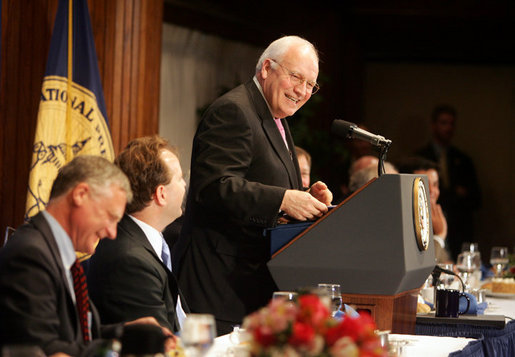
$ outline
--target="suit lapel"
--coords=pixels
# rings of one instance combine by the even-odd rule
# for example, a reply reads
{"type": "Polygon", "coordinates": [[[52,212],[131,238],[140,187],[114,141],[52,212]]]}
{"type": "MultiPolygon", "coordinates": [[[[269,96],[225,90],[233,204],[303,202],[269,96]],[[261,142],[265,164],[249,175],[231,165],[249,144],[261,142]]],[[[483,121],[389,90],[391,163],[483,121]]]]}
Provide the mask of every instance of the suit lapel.
{"type": "MultiPolygon", "coordinates": [[[[178,282],[175,276],[162,261],[153,248],[148,239],[142,230],[128,215],[124,215],[118,226],[127,232],[128,236],[146,249],[155,259],[157,264],[161,265],[164,270],[167,274],[170,291],[175,305],[177,304],[177,296],[181,296],[181,303],[185,312],[190,312],[185,302],[186,301],[181,292],[178,285],[178,282]]],[[[176,327],[179,329],[180,327],[177,320],[177,316],[175,316],[176,327]]]]}
{"type": "MultiPolygon", "coordinates": [[[[78,313],[72,298],[71,292],[68,283],[67,273],[64,268],[57,243],[49,225],[42,213],[40,213],[30,219],[33,224],[41,233],[46,243],[47,244],[60,273],[60,277],[65,286],[67,294],[68,307],[74,317],[75,329],[75,334],[79,336],[82,339],[78,313]]],[[[100,321],[98,313],[90,298],[90,305],[92,316],[91,332],[93,337],[96,337],[100,335],[100,328],[99,323],[100,321]]]]}
{"type": "Polygon", "coordinates": [[[292,188],[298,188],[298,174],[295,167],[291,153],[294,149],[294,146],[292,138],[285,120],[281,120],[285,129],[286,137],[289,147],[287,148],[272,116],[269,110],[266,102],[259,90],[252,80],[246,83],[246,88],[254,105],[257,114],[261,120],[263,129],[269,140],[275,152],[282,162],[288,174],[290,184],[292,188]]]}

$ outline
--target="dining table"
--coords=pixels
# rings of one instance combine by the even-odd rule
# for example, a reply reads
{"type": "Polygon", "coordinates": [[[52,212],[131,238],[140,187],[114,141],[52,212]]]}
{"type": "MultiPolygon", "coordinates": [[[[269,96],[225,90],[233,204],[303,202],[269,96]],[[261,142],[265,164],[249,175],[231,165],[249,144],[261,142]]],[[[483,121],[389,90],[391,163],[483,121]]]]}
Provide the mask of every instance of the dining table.
{"type": "MultiPolygon", "coordinates": [[[[457,336],[409,334],[394,334],[390,333],[388,337],[388,342],[393,356],[406,357],[442,357],[485,356],[485,345],[489,335],[487,332],[484,336],[476,335],[475,337],[457,336]]],[[[505,316],[506,332],[511,334],[511,341],[515,341],[515,322],[512,321],[515,317],[515,298],[510,296],[504,297],[496,297],[488,296],[487,299],[488,306],[484,313],[486,315],[497,316],[501,315],[505,316]]],[[[209,357],[236,357],[245,356],[245,350],[238,336],[239,332],[223,335],[216,338],[212,347],[206,356],[209,357]]],[[[498,335],[502,335],[503,329],[496,331],[498,335]]],[[[453,326],[447,326],[452,330],[453,326]]],[[[497,354],[501,357],[505,354],[497,354]]]]}

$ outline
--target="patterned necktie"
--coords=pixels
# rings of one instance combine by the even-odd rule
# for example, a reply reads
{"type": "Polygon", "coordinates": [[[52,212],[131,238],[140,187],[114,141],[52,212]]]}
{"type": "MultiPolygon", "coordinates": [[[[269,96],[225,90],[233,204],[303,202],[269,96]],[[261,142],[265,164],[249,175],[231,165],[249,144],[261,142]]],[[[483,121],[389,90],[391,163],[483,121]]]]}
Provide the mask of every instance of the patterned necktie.
{"type": "Polygon", "coordinates": [[[171,260],[171,256],[169,247],[164,238],[162,240],[162,248],[161,257],[163,261],[163,263],[167,266],[170,271],[172,271],[171,260]]]}
{"type": "Polygon", "coordinates": [[[73,265],[72,264],[71,270],[73,278],[74,288],[76,299],[76,305],[78,312],[80,324],[84,341],[87,342],[91,340],[89,332],[88,316],[89,306],[89,302],[87,284],[86,279],[83,268],[79,261],[77,259],[73,265]]]}

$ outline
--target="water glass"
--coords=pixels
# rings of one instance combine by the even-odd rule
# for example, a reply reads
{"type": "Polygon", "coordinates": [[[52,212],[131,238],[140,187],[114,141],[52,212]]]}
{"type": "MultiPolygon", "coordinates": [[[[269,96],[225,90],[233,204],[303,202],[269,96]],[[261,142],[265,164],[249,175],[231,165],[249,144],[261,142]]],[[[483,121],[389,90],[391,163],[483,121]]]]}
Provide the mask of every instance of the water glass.
{"type": "Polygon", "coordinates": [[[273,299],[283,299],[287,301],[296,302],[298,297],[298,293],[290,291],[277,291],[273,293],[273,299]]]}
{"type": "Polygon", "coordinates": [[[457,258],[456,264],[459,274],[463,281],[465,285],[466,290],[469,290],[471,287],[471,275],[475,270],[479,268],[476,258],[476,253],[470,252],[471,251],[466,251],[459,254],[457,258]]]}
{"type": "Polygon", "coordinates": [[[495,271],[495,277],[501,277],[502,273],[509,262],[508,249],[507,247],[502,247],[496,246],[492,248],[490,258],[490,263],[493,267],[495,271]]]}
{"type": "Polygon", "coordinates": [[[318,287],[326,291],[331,299],[331,311],[333,316],[339,311],[342,305],[342,298],[341,293],[340,286],[341,285],[337,284],[319,283],[318,287]]]}
{"type": "Polygon", "coordinates": [[[190,357],[200,357],[206,355],[213,344],[216,333],[216,329],[214,316],[209,314],[188,314],[182,327],[181,334],[181,340],[185,350],[185,354],[190,357]]]}
{"type": "MultiPolygon", "coordinates": [[[[449,289],[450,289],[455,280],[455,276],[450,274],[445,273],[441,273],[439,280],[441,286],[442,284],[444,288],[449,289]]],[[[446,270],[453,272],[453,264],[438,264],[439,267],[446,270]]]]}
{"type": "Polygon", "coordinates": [[[478,243],[464,242],[462,245],[461,253],[462,252],[479,252],[478,243]]]}

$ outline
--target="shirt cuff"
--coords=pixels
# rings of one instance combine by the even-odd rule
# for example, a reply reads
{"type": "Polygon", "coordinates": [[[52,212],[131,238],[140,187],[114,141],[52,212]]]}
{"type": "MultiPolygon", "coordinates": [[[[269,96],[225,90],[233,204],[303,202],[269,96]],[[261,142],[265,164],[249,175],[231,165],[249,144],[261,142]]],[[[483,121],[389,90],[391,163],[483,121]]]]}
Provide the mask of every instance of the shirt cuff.
{"type": "Polygon", "coordinates": [[[442,247],[440,248],[445,248],[445,240],[441,237],[437,235],[433,235],[434,240],[442,247]]]}

